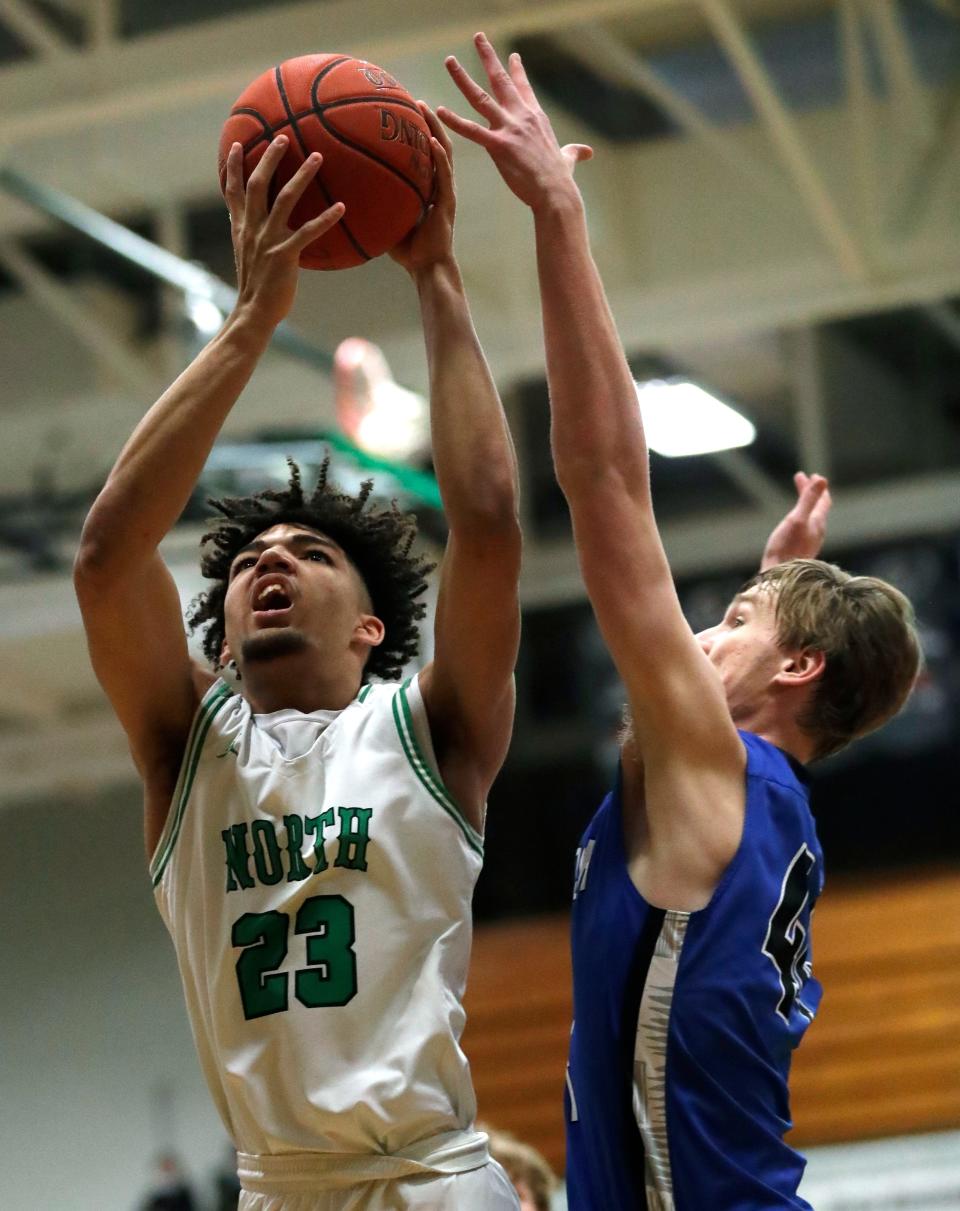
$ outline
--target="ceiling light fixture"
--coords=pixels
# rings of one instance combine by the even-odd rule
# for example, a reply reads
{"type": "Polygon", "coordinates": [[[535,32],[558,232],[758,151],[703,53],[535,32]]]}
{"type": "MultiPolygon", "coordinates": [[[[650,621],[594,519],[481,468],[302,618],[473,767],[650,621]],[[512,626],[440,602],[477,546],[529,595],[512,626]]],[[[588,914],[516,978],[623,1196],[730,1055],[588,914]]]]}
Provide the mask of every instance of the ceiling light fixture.
{"type": "Polygon", "coordinates": [[[699,455],[746,446],[755,440],[756,430],[753,424],[738,412],[696,384],[686,379],[656,379],[635,383],[643,421],[648,447],[666,457],[699,455]]]}

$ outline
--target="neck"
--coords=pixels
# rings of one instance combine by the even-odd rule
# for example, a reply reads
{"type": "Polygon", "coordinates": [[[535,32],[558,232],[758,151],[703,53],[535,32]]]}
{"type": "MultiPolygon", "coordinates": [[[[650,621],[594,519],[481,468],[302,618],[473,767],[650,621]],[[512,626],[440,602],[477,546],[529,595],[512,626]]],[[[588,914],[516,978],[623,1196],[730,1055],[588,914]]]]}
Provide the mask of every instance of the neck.
{"type": "Polygon", "coordinates": [[[266,661],[251,662],[243,667],[240,690],[254,713],[264,714],[283,709],[292,709],[307,713],[318,710],[342,710],[352,702],[359,691],[361,683],[361,669],[350,664],[337,669],[324,668],[318,669],[314,664],[291,656],[285,656],[266,661]]]}
{"type": "Polygon", "coordinates": [[[807,734],[794,726],[793,728],[747,729],[753,731],[763,739],[781,749],[803,765],[807,765],[813,760],[814,752],[814,744],[807,734]]]}
{"type": "Polygon", "coordinates": [[[734,721],[737,727],[755,734],[784,751],[802,764],[807,764],[813,759],[815,748],[813,739],[797,723],[795,705],[791,705],[788,712],[786,705],[772,699],[752,710],[734,714],[734,721]]]}

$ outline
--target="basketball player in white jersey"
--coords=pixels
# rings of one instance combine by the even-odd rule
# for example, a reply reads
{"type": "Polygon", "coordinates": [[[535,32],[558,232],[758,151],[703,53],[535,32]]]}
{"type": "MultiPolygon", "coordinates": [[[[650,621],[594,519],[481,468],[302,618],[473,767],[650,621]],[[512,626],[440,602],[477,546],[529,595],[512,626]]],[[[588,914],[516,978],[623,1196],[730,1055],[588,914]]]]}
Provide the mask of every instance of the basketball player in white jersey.
{"type": "Polygon", "coordinates": [[[85,523],[74,575],[95,670],[126,732],[145,787],[146,843],[157,901],[175,945],[197,1049],[213,1098],[239,1153],[240,1211],[336,1211],[395,1208],[506,1211],[519,1204],[476,1127],[470,1070],[459,1045],[470,940],[470,897],[481,864],[485,798],[507,750],[513,719],[520,552],[515,457],[498,396],[476,338],[451,245],[455,204],[449,141],[426,108],[433,136],[437,198],[421,226],[394,254],[418,288],[430,369],[432,447],[449,527],[434,628],[434,660],[402,686],[369,677],[395,677],[413,652],[426,568],[410,551],[411,523],[396,512],[335,491],[323,475],[315,492],[306,495],[295,469],[288,491],[220,502],[221,522],[207,540],[203,569],[216,582],[194,610],[216,669],[232,668],[229,680],[190,661],[176,588],[157,550],[189,498],[218,432],[295,297],[299,251],[341,217],[340,204],[291,233],[287,219],[320,163],[309,159],[268,209],[268,187],[285,145],[278,137],[243,188],[239,143],[229,153],[226,190],[239,278],[239,302],[219,333],[149,411],[124,448],[85,523]]]}

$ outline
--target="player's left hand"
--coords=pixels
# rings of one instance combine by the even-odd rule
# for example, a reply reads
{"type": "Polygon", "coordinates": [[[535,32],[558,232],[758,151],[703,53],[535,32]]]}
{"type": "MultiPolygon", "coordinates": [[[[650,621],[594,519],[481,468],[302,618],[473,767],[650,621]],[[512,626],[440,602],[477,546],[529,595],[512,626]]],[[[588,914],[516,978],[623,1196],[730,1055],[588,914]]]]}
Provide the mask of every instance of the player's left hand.
{"type": "Polygon", "coordinates": [[[562,190],[572,188],[575,164],[593,157],[592,147],[581,144],[560,145],[549,119],[541,107],[525,73],[519,54],[511,54],[506,69],[486,36],[478,32],[473,41],[489,81],[490,93],[477,84],[453,56],[446,58],[445,64],[452,78],[466,99],[489,126],[462,118],[445,107],[438,107],[439,118],[455,132],[487,150],[508,187],[522,201],[535,210],[562,190]]]}
{"type": "Polygon", "coordinates": [[[452,163],[453,153],[449,136],[433,111],[422,100],[418,106],[431,131],[431,147],[435,167],[434,196],[424,218],[408,236],[390,251],[389,255],[410,273],[415,274],[433,265],[451,258],[456,207],[456,197],[452,163]]]}
{"type": "Polygon", "coordinates": [[[798,496],[796,504],[777,525],[768,537],[761,564],[761,570],[795,558],[817,558],[822,548],[826,533],[827,519],[832,503],[827,479],[820,474],[808,475],[799,470],[793,477],[798,496]]]}
{"type": "Polygon", "coordinates": [[[271,206],[268,199],[271,182],[290,142],[286,135],[278,135],[269,145],[244,186],[243,177],[243,147],[238,141],[232,144],[227,159],[225,196],[229,213],[237,276],[238,310],[250,309],[260,323],[272,327],[284,320],[294,301],[299,275],[299,256],[305,247],[339,222],[345,211],[344,205],[338,202],[292,231],[288,224],[293,210],[320,168],[322,157],[318,152],[309,155],[279,191],[271,206]]]}

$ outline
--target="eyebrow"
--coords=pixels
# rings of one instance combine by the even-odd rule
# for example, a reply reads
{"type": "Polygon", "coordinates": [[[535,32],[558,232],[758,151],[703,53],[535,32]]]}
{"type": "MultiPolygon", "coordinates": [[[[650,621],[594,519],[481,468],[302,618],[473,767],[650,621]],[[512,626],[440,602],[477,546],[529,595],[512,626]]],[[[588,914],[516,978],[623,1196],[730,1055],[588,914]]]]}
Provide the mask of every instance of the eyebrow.
{"type": "MultiPolygon", "coordinates": [[[[316,545],[320,545],[328,547],[334,551],[342,554],[342,548],[332,540],[318,533],[300,531],[294,534],[288,539],[282,540],[286,545],[294,547],[302,547],[316,545]]],[[[231,560],[231,566],[238,558],[247,553],[260,553],[272,544],[257,538],[238,550],[231,560]]]]}

